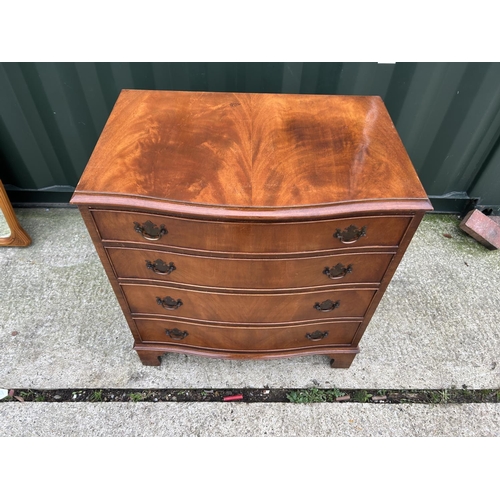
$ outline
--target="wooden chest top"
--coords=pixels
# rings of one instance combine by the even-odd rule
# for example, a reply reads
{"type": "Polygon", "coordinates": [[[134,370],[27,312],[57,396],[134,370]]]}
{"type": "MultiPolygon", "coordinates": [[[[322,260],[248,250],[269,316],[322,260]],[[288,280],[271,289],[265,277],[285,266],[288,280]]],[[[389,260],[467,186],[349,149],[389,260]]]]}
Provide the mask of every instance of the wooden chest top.
{"type": "Polygon", "coordinates": [[[238,217],[326,217],[354,211],[396,210],[431,210],[431,206],[384,105],[379,97],[351,96],[266,94],[123,90],[120,95],[77,187],[72,202],[79,204],[137,207],[207,216],[238,217]]]}

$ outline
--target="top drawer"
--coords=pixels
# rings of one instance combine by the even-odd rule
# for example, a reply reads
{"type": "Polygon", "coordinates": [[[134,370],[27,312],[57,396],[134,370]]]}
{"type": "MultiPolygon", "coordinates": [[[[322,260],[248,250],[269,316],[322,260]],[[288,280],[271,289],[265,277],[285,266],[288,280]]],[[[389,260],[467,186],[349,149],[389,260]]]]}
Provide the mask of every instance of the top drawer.
{"type": "Polygon", "coordinates": [[[289,222],[223,222],[189,219],[135,212],[100,210],[91,210],[102,240],[143,243],[182,248],[226,252],[257,253],[287,253],[374,246],[397,246],[410,222],[412,216],[376,216],[345,218],[323,221],[289,222]]]}

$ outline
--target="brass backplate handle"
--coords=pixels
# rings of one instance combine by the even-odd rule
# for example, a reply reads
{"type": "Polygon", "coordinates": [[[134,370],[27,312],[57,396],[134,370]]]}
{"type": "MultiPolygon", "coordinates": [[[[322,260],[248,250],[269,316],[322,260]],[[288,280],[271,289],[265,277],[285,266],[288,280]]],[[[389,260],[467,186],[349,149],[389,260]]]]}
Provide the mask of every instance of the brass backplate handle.
{"type": "Polygon", "coordinates": [[[137,233],[141,234],[143,238],[147,240],[154,241],[160,240],[162,236],[168,234],[168,232],[164,224],[158,226],[149,220],[143,223],[134,222],[134,229],[137,233]]]}
{"type": "Polygon", "coordinates": [[[323,272],[329,278],[333,280],[336,279],[341,279],[345,277],[345,276],[353,271],[352,265],[345,266],[341,263],[339,263],[335,266],[330,268],[326,266],[323,272]]]}
{"type": "Polygon", "coordinates": [[[175,310],[182,306],[184,304],[183,303],[180,299],[176,300],[169,296],[168,296],[164,298],[156,297],[156,301],[158,305],[162,306],[164,309],[169,310],[175,310]]]}
{"type": "Polygon", "coordinates": [[[153,262],[146,260],[146,267],[154,272],[159,275],[167,275],[176,270],[176,268],[173,262],[167,263],[160,259],[158,259],[153,262]]]}
{"type": "Polygon", "coordinates": [[[323,339],[327,337],[328,335],[328,331],[321,331],[317,330],[312,333],[308,333],[306,334],[306,338],[312,341],[318,341],[323,339]]]}
{"type": "Polygon", "coordinates": [[[316,302],[314,306],[315,309],[321,312],[328,312],[332,311],[340,306],[340,301],[338,301],[334,302],[328,299],[328,300],[323,301],[322,303],[316,302]]]}
{"type": "Polygon", "coordinates": [[[354,225],[350,225],[349,227],[343,230],[337,229],[333,236],[339,239],[342,243],[346,244],[350,244],[354,243],[360,239],[361,237],[365,237],[366,235],[367,226],[363,226],[360,230],[354,225]]]}
{"type": "Polygon", "coordinates": [[[172,339],[177,340],[182,340],[188,336],[188,332],[186,331],[182,331],[176,328],[172,329],[165,329],[165,333],[172,339]]]}

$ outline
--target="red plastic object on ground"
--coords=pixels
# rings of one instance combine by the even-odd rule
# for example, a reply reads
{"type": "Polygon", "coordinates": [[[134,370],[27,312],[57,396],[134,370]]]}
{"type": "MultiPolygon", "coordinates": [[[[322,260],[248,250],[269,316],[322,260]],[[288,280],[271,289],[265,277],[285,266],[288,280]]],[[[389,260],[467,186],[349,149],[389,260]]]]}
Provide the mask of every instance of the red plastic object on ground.
{"type": "Polygon", "coordinates": [[[232,401],[241,400],[243,399],[243,395],[241,394],[237,394],[239,395],[228,396],[224,397],[223,400],[224,401],[232,401]]]}

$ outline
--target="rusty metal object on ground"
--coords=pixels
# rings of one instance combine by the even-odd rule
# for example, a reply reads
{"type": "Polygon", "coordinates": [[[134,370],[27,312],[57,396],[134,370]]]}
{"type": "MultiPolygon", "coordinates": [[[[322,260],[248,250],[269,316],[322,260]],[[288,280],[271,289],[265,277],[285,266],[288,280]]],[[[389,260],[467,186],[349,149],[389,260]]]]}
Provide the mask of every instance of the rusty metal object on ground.
{"type": "Polygon", "coordinates": [[[493,250],[500,248],[500,225],[492,218],[491,218],[476,209],[469,212],[462,221],[459,226],[462,230],[478,241],[486,247],[493,250]]]}

